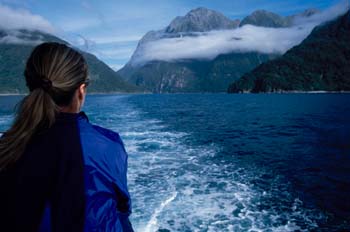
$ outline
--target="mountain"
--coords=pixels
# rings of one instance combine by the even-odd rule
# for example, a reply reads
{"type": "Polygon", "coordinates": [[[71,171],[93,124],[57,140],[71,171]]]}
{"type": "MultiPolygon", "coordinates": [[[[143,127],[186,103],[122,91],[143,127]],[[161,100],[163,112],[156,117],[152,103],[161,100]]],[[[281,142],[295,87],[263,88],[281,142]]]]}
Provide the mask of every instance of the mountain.
{"type": "Polygon", "coordinates": [[[126,64],[127,68],[134,67],[139,67],[145,64],[139,60],[143,53],[144,48],[147,43],[155,41],[162,39],[177,38],[188,37],[196,37],[201,32],[206,32],[216,30],[225,30],[234,29],[239,26],[239,20],[232,20],[226,17],[219,12],[201,7],[190,11],[185,16],[181,16],[177,17],[165,28],[161,30],[155,31],[150,31],[145,34],[139,42],[137,47],[135,51],[127,65],[126,64]]]}
{"type": "MultiPolygon", "coordinates": [[[[277,54],[261,54],[256,52],[240,53],[242,52],[222,54],[210,60],[206,59],[187,59],[168,61],[153,60],[146,62],[142,61],[145,46],[150,42],[171,38],[192,38],[198,36],[198,33],[203,33],[215,30],[232,30],[238,27],[240,20],[231,20],[218,12],[204,8],[198,8],[191,11],[184,16],[175,18],[170,25],[159,31],[150,31],[140,40],[136,50],[129,62],[117,73],[130,83],[143,87],[150,91],[157,93],[196,92],[225,92],[229,84],[236,80],[243,74],[251,70],[258,65],[270,59],[277,57],[277,54]]],[[[232,40],[239,40],[239,38],[233,38],[232,40]]]]}
{"type": "MultiPolygon", "coordinates": [[[[128,82],[144,88],[152,92],[159,93],[192,92],[226,92],[229,85],[246,73],[252,70],[259,65],[265,62],[280,56],[282,54],[276,53],[270,54],[264,53],[239,51],[223,53],[209,59],[193,58],[166,60],[160,60],[156,55],[154,59],[144,61],[144,56],[147,52],[147,45],[154,44],[166,40],[172,43],[183,42],[199,36],[204,36],[214,31],[223,30],[229,30],[233,31],[243,24],[248,23],[258,26],[261,25],[272,27],[276,26],[277,24],[267,23],[271,18],[275,17],[283,22],[278,24],[280,26],[290,26],[296,17],[308,17],[319,11],[313,10],[309,10],[297,15],[286,17],[264,11],[258,11],[252,14],[254,16],[260,14],[259,18],[254,21],[249,21],[246,17],[241,24],[239,20],[231,20],[220,13],[206,8],[199,8],[189,11],[185,16],[177,17],[166,27],[161,30],[147,32],[139,42],[136,49],[128,63],[120,70],[116,72],[128,82]]],[[[231,39],[232,43],[240,43],[241,38],[233,36],[231,39]]]]}
{"type": "Polygon", "coordinates": [[[229,19],[222,14],[218,12],[214,11],[201,7],[196,9],[192,10],[184,16],[180,16],[175,18],[165,30],[166,33],[197,32],[202,32],[214,30],[231,29],[237,28],[239,24],[239,20],[235,20],[233,21],[229,19]]]}
{"type": "MultiPolygon", "coordinates": [[[[25,93],[27,90],[23,74],[27,58],[28,58],[33,48],[39,43],[47,41],[63,43],[67,44],[69,43],[55,36],[39,31],[34,31],[22,29],[18,30],[8,30],[0,29],[0,93],[25,93]]],[[[91,80],[91,84],[89,87],[89,92],[131,92],[139,90],[139,88],[126,82],[112,69],[92,54],[81,51],[87,62],[89,67],[89,73],[91,80]]]]}
{"type": "Polygon", "coordinates": [[[286,27],[291,26],[292,23],[290,19],[286,17],[281,16],[277,14],[263,10],[259,10],[255,11],[250,15],[246,17],[241,21],[240,25],[241,27],[248,24],[264,27],[275,27],[273,28],[282,27],[286,27]]]}
{"type": "Polygon", "coordinates": [[[240,26],[241,27],[248,24],[263,27],[270,27],[274,28],[287,27],[293,26],[294,22],[295,19],[299,17],[309,17],[315,14],[320,12],[319,10],[315,9],[308,9],[303,12],[302,13],[289,16],[283,16],[264,10],[259,10],[255,11],[250,15],[246,17],[241,21],[240,26]]]}
{"type": "Polygon", "coordinates": [[[230,85],[228,91],[232,93],[241,92],[269,92],[292,91],[317,91],[321,90],[328,91],[340,91],[345,90],[349,92],[350,88],[350,16],[349,10],[346,14],[334,20],[316,27],[308,37],[299,45],[291,49],[281,57],[263,64],[259,66],[251,72],[245,74],[242,78],[230,85]]]}

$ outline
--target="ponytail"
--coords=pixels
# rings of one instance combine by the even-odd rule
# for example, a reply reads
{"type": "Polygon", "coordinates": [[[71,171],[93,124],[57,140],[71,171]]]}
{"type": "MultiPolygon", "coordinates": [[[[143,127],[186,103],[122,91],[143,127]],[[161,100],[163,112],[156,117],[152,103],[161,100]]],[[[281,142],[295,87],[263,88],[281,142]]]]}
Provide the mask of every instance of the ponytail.
{"type": "Polygon", "coordinates": [[[3,170],[4,168],[17,161],[20,156],[23,152],[31,138],[35,133],[51,126],[55,120],[55,115],[58,111],[55,103],[47,92],[40,88],[37,88],[22,100],[19,106],[16,118],[11,128],[6,132],[4,134],[0,140],[0,149],[1,153],[0,160],[0,170],[3,170]]]}

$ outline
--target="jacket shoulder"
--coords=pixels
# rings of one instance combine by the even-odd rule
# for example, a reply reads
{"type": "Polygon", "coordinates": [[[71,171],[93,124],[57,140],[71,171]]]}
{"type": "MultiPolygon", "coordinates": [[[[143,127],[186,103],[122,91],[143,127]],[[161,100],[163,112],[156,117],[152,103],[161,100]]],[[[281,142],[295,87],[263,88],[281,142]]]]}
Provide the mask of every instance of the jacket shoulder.
{"type": "Polygon", "coordinates": [[[91,124],[91,127],[103,136],[114,142],[118,143],[124,147],[124,145],[120,137],[119,133],[116,132],[106,128],[96,125],[91,124]]]}
{"type": "Polygon", "coordinates": [[[118,133],[109,129],[90,123],[88,118],[84,112],[83,111],[79,113],[78,122],[79,128],[81,133],[86,133],[90,135],[88,136],[94,138],[98,137],[100,138],[102,137],[107,140],[120,144],[124,149],[124,145],[118,133]]]}

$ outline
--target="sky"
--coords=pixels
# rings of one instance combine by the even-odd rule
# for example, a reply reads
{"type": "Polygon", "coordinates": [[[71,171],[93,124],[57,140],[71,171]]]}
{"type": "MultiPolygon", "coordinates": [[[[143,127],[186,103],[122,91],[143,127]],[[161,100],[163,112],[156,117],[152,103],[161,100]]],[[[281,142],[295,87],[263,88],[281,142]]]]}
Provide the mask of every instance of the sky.
{"type": "Polygon", "coordinates": [[[32,29],[36,28],[53,34],[67,41],[73,45],[85,51],[91,52],[115,70],[119,69],[129,60],[142,36],[150,30],[159,30],[165,27],[177,16],[183,16],[192,9],[199,7],[204,7],[221,12],[226,16],[232,19],[241,19],[258,9],[263,9],[283,15],[289,15],[297,13],[309,8],[316,8],[320,10],[324,10],[340,2],[337,0],[220,0],[143,0],[130,0],[126,1],[114,0],[63,0],[59,1],[47,0],[0,0],[0,27],[10,28],[16,28],[24,26],[32,29]]]}

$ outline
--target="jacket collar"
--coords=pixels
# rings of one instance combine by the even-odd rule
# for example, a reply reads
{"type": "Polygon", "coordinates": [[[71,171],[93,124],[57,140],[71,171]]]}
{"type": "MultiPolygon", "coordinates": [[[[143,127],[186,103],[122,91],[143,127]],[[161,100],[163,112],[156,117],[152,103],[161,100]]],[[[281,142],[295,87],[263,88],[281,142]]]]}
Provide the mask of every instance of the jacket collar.
{"type": "Polygon", "coordinates": [[[89,120],[87,116],[84,111],[82,111],[78,113],[78,120],[84,120],[88,122],[89,122],[89,120]]]}
{"type": "Polygon", "coordinates": [[[71,113],[63,112],[59,112],[56,118],[59,121],[68,121],[83,120],[90,121],[85,113],[85,112],[82,111],[78,113],[71,113]]]}

